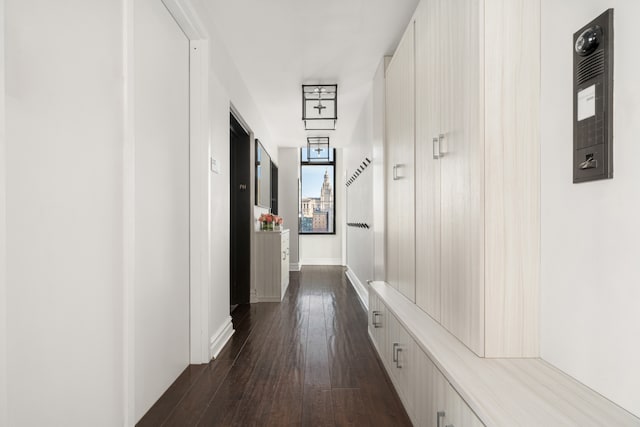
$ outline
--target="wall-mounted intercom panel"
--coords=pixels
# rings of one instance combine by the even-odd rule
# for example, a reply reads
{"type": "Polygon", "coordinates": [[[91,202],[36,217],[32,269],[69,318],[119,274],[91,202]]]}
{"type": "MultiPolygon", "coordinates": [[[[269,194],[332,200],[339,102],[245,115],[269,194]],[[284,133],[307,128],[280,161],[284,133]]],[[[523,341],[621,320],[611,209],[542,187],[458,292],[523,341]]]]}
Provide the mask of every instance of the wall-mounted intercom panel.
{"type": "Polygon", "coordinates": [[[573,182],[576,183],[613,177],[613,50],[613,9],[609,9],[575,33],[573,39],[573,113],[574,117],[573,136],[573,182]]]}

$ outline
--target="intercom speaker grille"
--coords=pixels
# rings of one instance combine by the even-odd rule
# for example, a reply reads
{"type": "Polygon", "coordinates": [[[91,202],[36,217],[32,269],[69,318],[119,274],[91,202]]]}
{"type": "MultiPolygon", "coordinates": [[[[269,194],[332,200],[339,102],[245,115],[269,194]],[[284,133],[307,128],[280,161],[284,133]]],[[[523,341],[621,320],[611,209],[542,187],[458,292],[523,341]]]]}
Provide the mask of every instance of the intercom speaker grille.
{"type": "Polygon", "coordinates": [[[578,66],[577,84],[579,85],[595,77],[604,73],[605,69],[604,50],[599,50],[592,55],[586,58],[579,63],[578,66]]]}

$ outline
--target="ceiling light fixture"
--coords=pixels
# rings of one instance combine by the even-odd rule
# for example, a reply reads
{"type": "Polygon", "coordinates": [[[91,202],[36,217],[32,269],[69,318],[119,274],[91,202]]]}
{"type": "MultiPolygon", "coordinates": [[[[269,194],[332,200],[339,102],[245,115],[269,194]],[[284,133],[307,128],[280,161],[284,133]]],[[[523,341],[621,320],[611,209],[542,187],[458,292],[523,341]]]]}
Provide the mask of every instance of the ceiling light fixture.
{"type": "Polygon", "coordinates": [[[305,126],[305,130],[335,130],[337,118],[337,85],[302,85],[302,119],[305,126]]]}
{"type": "Polygon", "coordinates": [[[327,162],[330,160],[329,151],[329,137],[307,137],[307,158],[309,162],[327,162]]]}

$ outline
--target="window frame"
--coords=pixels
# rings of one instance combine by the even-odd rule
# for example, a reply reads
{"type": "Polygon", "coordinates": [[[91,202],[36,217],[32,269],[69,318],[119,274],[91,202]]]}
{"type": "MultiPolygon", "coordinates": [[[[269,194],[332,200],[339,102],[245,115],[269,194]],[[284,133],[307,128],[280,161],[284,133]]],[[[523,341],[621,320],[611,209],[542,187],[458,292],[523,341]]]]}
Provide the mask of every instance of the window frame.
{"type": "Polygon", "coordinates": [[[300,153],[300,187],[302,190],[303,177],[302,170],[304,166],[332,166],[333,172],[333,181],[332,185],[333,189],[333,232],[302,232],[302,217],[303,219],[302,210],[302,191],[300,191],[299,196],[298,206],[300,214],[298,220],[298,233],[300,236],[317,235],[327,235],[329,236],[337,234],[336,226],[337,200],[336,170],[337,158],[337,153],[335,148],[330,148],[333,155],[333,160],[325,161],[326,160],[318,161],[304,161],[302,155],[302,150],[307,150],[307,147],[302,147],[300,153]]]}

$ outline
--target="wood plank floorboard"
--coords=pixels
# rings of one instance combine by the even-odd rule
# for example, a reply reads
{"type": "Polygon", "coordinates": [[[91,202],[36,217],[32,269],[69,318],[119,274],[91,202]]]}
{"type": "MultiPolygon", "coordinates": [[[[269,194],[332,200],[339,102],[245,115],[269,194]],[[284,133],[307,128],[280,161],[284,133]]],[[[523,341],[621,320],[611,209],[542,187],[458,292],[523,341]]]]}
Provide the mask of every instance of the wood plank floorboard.
{"type": "Polygon", "coordinates": [[[344,267],[310,266],[292,274],[288,291],[281,303],[262,303],[236,307],[232,315],[235,333],[216,359],[208,364],[189,366],[137,425],[142,427],[157,426],[411,426],[410,421],[367,335],[367,315],[356,294],[344,276],[344,267]]]}

